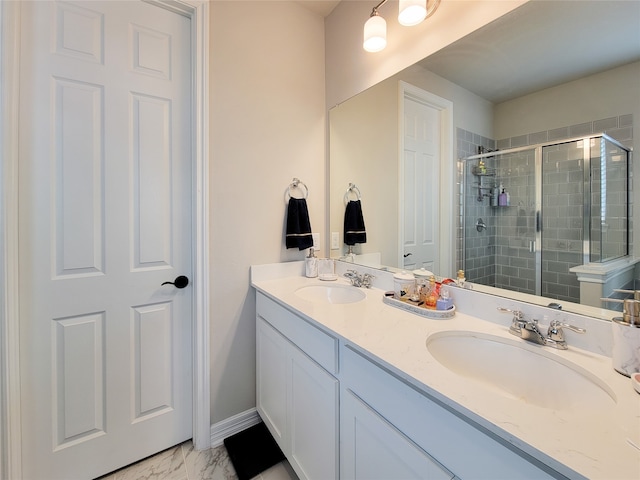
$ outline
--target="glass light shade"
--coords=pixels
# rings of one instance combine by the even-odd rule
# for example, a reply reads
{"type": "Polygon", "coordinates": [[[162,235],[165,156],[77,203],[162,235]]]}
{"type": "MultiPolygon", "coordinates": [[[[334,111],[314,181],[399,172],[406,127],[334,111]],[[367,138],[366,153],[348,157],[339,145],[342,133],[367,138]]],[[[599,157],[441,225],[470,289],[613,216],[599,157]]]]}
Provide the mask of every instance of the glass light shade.
{"type": "Polygon", "coordinates": [[[367,21],[364,26],[364,34],[363,47],[365,51],[372,52],[377,52],[383,50],[386,46],[387,43],[386,38],[386,21],[380,15],[372,15],[367,21]]]}
{"type": "Polygon", "coordinates": [[[426,17],[427,11],[427,0],[399,0],[399,9],[398,20],[401,25],[406,26],[411,26],[416,25],[423,21],[426,17]]]}

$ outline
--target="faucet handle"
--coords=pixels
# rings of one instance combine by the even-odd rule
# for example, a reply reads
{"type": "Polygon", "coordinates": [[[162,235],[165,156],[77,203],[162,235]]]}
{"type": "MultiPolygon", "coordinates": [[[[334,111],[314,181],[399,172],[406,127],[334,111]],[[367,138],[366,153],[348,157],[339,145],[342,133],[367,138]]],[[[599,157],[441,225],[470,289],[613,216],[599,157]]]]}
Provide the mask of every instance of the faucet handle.
{"type": "Polygon", "coordinates": [[[512,313],[514,317],[513,318],[514,321],[523,321],[524,319],[524,314],[522,311],[518,310],[514,310],[503,307],[497,307],[497,310],[503,313],[512,313]]]}
{"type": "Polygon", "coordinates": [[[548,338],[557,342],[564,341],[564,337],[563,328],[566,328],[574,332],[582,334],[586,333],[586,329],[580,328],[554,319],[550,323],[547,334],[548,338]]]}
{"type": "Polygon", "coordinates": [[[503,307],[497,307],[497,310],[503,313],[512,313],[513,315],[512,321],[509,329],[510,333],[515,335],[521,337],[523,328],[526,328],[526,323],[524,319],[524,313],[519,310],[514,310],[503,307]]]}

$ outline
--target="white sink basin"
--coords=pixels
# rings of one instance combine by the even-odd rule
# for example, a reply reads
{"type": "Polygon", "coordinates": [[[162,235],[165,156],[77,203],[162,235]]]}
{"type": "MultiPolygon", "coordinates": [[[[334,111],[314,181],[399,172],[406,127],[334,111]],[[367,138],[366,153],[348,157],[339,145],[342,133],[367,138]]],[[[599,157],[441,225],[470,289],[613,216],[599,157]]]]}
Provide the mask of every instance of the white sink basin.
{"type": "Polygon", "coordinates": [[[482,388],[488,388],[504,396],[542,407],[556,410],[595,409],[610,407],[616,402],[614,393],[605,383],[585,369],[552,353],[545,347],[529,344],[515,338],[513,340],[474,332],[449,331],[433,334],[427,340],[427,350],[438,362],[451,371],[465,378],[473,384],[482,384],[482,388]]]}
{"type": "Polygon", "coordinates": [[[345,304],[358,302],[366,298],[366,294],[362,290],[352,286],[338,285],[311,285],[302,287],[295,291],[295,294],[308,301],[335,304],[345,304]]]}

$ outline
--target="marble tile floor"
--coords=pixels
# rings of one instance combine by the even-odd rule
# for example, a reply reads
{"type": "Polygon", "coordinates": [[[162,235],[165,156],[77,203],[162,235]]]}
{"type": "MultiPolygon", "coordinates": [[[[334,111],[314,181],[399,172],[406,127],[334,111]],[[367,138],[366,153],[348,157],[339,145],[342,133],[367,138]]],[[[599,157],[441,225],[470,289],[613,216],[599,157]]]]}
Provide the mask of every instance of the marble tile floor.
{"type": "MultiPolygon", "coordinates": [[[[224,445],[201,451],[194,450],[192,442],[188,441],[184,443],[99,478],[99,480],[238,480],[237,476],[224,445]]],[[[286,460],[257,475],[253,480],[298,480],[297,476],[286,460]]]]}

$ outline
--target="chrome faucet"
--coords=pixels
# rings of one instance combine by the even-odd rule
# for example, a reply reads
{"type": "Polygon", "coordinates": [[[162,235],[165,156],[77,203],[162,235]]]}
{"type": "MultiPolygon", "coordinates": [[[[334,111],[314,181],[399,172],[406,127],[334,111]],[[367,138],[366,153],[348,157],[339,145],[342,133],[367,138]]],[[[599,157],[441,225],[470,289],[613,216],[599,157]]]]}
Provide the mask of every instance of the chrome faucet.
{"type": "Polygon", "coordinates": [[[586,333],[586,330],[557,320],[552,320],[545,336],[540,330],[538,320],[534,319],[529,320],[525,320],[523,311],[513,310],[498,306],[498,310],[505,313],[513,313],[513,317],[511,325],[509,329],[510,333],[523,339],[534,343],[547,346],[558,349],[566,350],[568,347],[564,335],[563,328],[567,328],[577,333],[586,333]]]}
{"type": "Polygon", "coordinates": [[[372,280],[376,277],[368,273],[365,273],[361,275],[355,270],[348,270],[344,275],[344,277],[348,278],[353,286],[360,287],[371,288],[372,284],[372,280]]]}

